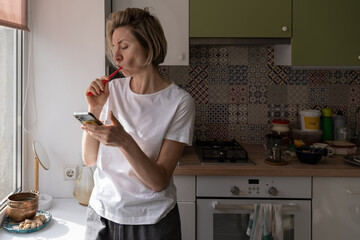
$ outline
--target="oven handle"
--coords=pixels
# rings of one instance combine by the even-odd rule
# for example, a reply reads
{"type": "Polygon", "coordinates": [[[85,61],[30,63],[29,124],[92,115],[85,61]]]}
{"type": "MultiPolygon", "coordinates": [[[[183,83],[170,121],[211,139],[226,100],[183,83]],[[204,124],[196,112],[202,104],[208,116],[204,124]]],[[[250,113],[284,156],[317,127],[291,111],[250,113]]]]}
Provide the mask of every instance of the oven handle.
{"type": "MultiPolygon", "coordinates": [[[[254,204],[222,204],[216,201],[213,201],[212,204],[213,209],[218,210],[245,210],[254,211],[254,204]]],[[[296,204],[292,203],[291,203],[287,205],[282,205],[282,211],[295,211],[297,208],[296,204]]]]}

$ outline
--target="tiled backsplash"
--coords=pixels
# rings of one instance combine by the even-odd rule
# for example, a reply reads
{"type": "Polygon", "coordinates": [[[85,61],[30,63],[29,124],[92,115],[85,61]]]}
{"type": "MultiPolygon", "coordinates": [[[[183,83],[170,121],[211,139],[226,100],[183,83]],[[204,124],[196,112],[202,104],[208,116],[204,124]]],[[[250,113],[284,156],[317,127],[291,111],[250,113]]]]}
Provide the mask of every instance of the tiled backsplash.
{"type": "Polygon", "coordinates": [[[190,66],[162,66],[161,70],[163,75],[189,92],[195,100],[197,108],[196,112],[195,135],[196,139],[205,140],[226,140],[234,138],[241,142],[256,143],[265,143],[265,134],[269,132],[272,119],[279,118],[287,118],[293,127],[299,128],[299,111],[305,109],[320,109],[326,107],[331,108],[334,114],[341,109],[350,127],[354,127],[355,112],[360,103],[360,71],[336,69],[324,70],[301,70],[274,64],[274,49],[270,46],[195,46],[190,48],[190,66]]]}

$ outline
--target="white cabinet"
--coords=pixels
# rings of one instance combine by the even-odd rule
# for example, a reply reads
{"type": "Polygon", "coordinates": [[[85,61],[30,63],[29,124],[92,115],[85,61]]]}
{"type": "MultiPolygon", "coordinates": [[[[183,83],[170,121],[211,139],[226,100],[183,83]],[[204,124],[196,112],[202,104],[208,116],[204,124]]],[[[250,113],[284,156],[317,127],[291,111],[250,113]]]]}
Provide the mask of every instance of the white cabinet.
{"type": "Polygon", "coordinates": [[[149,7],[150,12],[156,15],[159,19],[163,27],[168,44],[167,55],[165,59],[164,65],[189,65],[189,1],[179,0],[112,0],[112,10],[115,11],[122,10],[128,7],[135,7],[140,8],[149,7]]]}
{"type": "Polygon", "coordinates": [[[174,182],[177,188],[178,204],[180,215],[181,223],[182,239],[187,240],[195,240],[196,234],[196,217],[195,188],[195,176],[174,175],[174,182]]]}
{"type": "Polygon", "coordinates": [[[313,202],[312,206],[313,210],[313,240],[321,240],[325,239],[330,240],[349,239],[359,239],[360,233],[360,178],[345,178],[313,177],[313,202]]]}

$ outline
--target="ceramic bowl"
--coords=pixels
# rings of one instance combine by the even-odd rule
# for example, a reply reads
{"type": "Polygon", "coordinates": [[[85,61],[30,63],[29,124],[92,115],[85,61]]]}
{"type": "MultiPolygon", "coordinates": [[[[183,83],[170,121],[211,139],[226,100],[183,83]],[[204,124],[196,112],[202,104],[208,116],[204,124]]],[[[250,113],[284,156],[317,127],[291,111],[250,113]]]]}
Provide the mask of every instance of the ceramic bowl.
{"type": "Polygon", "coordinates": [[[16,193],[11,195],[8,197],[7,212],[8,215],[13,221],[18,222],[24,221],[26,219],[31,219],[36,215],[38,208],[38,204],[39,194],[36,192],[19,192],[21,193],[16,193]]]}
{"type": "Polygon", "coordinates": [[[315,164],[319,162],[323,156],[323,150],[320,148],[313,147],[306,145],[304,146],[303,146],[296,148],[296,154],[298,158],[301,162],[311,164],[315,164]]]}

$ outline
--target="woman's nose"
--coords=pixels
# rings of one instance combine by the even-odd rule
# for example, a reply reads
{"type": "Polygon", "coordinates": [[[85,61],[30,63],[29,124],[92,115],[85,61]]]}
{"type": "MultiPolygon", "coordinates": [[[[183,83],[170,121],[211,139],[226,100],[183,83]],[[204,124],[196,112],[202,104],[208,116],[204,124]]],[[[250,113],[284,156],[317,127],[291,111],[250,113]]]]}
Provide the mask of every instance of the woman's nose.
{"type": "Polygon", "coordinates": [[[122,56],[121,52],[119,48],[117,48],[116,50],[115,48],[113,59],[116,61],[118,61],[122,60],[122,56]]]}

